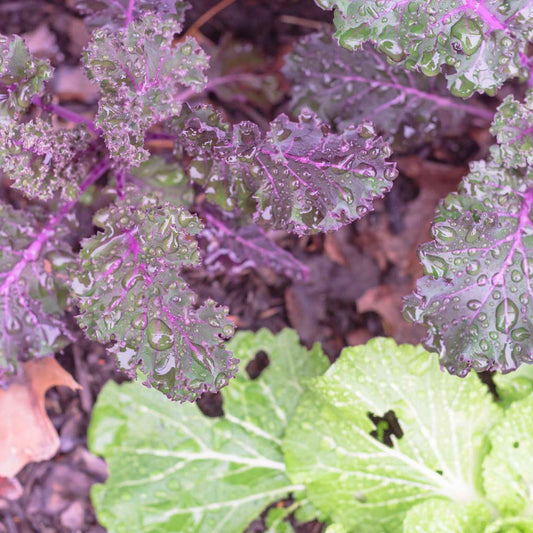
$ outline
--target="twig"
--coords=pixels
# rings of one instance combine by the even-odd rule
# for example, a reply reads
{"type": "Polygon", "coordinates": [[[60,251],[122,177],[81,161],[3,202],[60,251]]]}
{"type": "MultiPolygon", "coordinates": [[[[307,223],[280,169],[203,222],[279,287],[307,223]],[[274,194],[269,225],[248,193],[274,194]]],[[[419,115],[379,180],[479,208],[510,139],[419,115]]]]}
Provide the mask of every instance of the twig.
{"type": "Polygon", "coordinates": [[[321,30],[332,26],[328,23],[304,18],[290,15],[280,15],[279,21],[286,24],[297,25],[302,27],[306,27],[321,30]]]}
{"type": "Polygon", "coordinates": [[[195,36],[198,32],[199,28],[209,21],[221,11],[236,1],[234,0],[222,0],[207,11],[194,22],[190,28],[186,32],[185,36],[195,36]]]}
{"type": "Polygon", "coordinates": [[[77,380],[82,387],[80,393],[81,407],[86,413],[90,413],[92,408],[93,402],[92,396],[89,383],[86,372],[86,366],[82,359],[82,351],[80,347],[74,344],[72,348],[74,359],[76,375],[77,380]]]}
{"type": "Polygon", "coordinates": [[[90,131],[97,134],[101,134],[101,130],[95,126],[94,121],[60,105],[51,103],[46,105],[40,96],[34,96],[32,99],[32,103],[47,112],[53,113],[67,121],[77,124],[84,123],[90,131]]]}

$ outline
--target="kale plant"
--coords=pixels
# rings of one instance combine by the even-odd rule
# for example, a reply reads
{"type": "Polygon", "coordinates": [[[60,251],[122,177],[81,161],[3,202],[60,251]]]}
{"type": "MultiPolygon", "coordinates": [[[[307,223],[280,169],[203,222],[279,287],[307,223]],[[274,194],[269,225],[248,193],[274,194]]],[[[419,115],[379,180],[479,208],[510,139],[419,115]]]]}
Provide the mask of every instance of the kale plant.
{"type": "MultiPolygon", "coordinates": [[[[99,87],[99,101],[92,118],[56,104],[48,83],[54,71],[46,61],[33,57],[20,36],[0,37],[0,162],[11,187],[24,197],[1,205],[0,312],[0,383],[5,386],[23,361],[52,354],[75,338],[71,314],[89,339],[107,344],[108,351],[133,378],[140,369],[146,383],[173,399],[190,400],[228,384],[239,363],[224,343],[235,331],[227,310],[212,300],[200,301],[186,281],[185,271],[202,263],[212,270],[222,256],[236,269],[265,264],[292,278],[306,278],[308,269],[270,240],[264,229],[282,229],[301,235],[335,230],[366,215],[391,187],[397,174],[391,151],[430,139],[446,130],[462,131],[464,124],[487,124],[493,113],[478,103],[461,100],[475,92],[494,93],[509,77],[528,77],[527,43],[533,36],[533,8],[528,1],[362,2],[354,0],[317,2],[324,8],[335,8],[336,36],[349,51],[339,47],[327,32],[304,37],[285,58],[284,74],[291,84],[290,116],[282,113],[267,124],[231,121],[222,108],[204,102],[207,91],[217,91],[224,102],[224,88],[248,84],[252,91],[273,81],[252,72],[223,73],[193,37],[182,35],[186,1],[84,0],[77,3],[93,33],[82,59],[87,77],[99,87]],[[78,244],[73,235],[80,204],[92,206],[96,231],[78,244]],[[158,142],[165,142],[166,152],[153,149],[158,142]],[[203,257],[198,242],[208,243],[203,257]],[[204,202],[194,202],[199,192],[204,202]]],[[[430,329],[426,347],[440,353],[444,365],[454,374],[487,369],[512,370],[532,360],[531,214],[533,186],[531,175],[531,94],[522,104],[509,97],[498,110],[491,129],[498,139],[488,161],[474,163],[460,190],[442,202],[433,229],[434,241],[422,247],[421,256],[426,275],[406,304],[406,316],[430,329]]]]}
{"type": "Polygon", "coordinates": [[[99,102],[93,120],[56,104],[46,82],[54,75],[48,62],[33,58],[20,36],[2,36],[0,43],[0,160],[5,178],[26,198],[15,207],[6,203],[1,205],[0,317],[4,325],[0,334],[0,380],[5,386],[23,361],[52,354],[76,337],[68,317],[74,311],[79,326],[88,338],[105,343],[121,368],[134,376],[140,367],[147,385],[155,387],[172,399],[193,400],[205,391],[215,391],[226,385],[237,369],[237,360],[223,344],[235,331],[227,310],[211,300],[200,302],[182,274],[202,261],[197,239],[223,235],[206,260],[225,253],[237,264],[266,264],[295,277],[306,277],[306,269],[287,253],[274,245],[256,225],[304,234],[336,229],[368,213],[374,200],[389,190],[397,173],[388,144],[378,137],[372,124],[363,120],[337,133],[306,108],[292,120],[281,114],[263,131],[253,122],[230,123],[217,108],[196,102],[203,92],[238,81],[261,82],[251,73],[209,76],[209,58],[193,37],[177,37],[182,31],[185,2],[86,1],[78,3],[94,32],[82,58],[87,77],[99,86],[99,102]],[[83,240],[79,252],[69,232],[76,226],[76,206],[97,201],[95,182],[105,185],[104,206],[94,214],[95,234],[83,240]],[[174,145],[171,153],[152,155],[149,144],[161,139],[174,145]],[[200,207],[191,206],[195,190],[203,190],[207,201],[200,207]]]}
{"type": "MultiPolygon", "coordinates": [[[[485,110],[442,93],[444,81],[453,95],[466,97],[477,91],[492,94],[508,79],[516,76],[525,81],[529,75],[530,61],[526,54],[533,30],[533,6],[527,1],[501,1],[399,2],[321,1],[317,1],[323,8],[335,8],[335,34],[342,46],[354,51],[352,55],[332,52],[328,37],[311,37],[301,44],[287,68],[288,74],[295,82],[292,105],[296,111],[303,103],[341,128],[356,117],[373,118],[381,131],[392,140],[405,140],[405,124],[409,126],[411,136],[422,138],[434,133],[428,124],[434,123],[440,132],[469,115],[487,119],[485,110]],[[302,82],[309,75],[317,92],[308,91],[302,82]],[[383,104],[375,96],[381,92],[390,96],[383,104]],[[306,49],[314,50],[313,61],[304,58],[306,49]],[[371,72],[364,65],[371,60],[378,72],[371,72]],[[432,83],[420,80],[422,76],[430,76],[432,83]],[[387,60],[379,58],[373,48],[377,49],[387,60]],[[353,105],[341,107],[349,98],[353,105]]],[[[422,246],[419,252],[425,275],[418,283],[416,292],[405,300],[405,317],[428,328],[425,347],[440,354],[442,364],[451,372],[464,376],[471,369],[510,372],[524,362],[533,363],[531,313],[533,302],[531,234],[532,230],[533,181],[530,169],[533,115],[533,95],[530,91],[522,104],[509,95],[493,117],[491,132],[497,140],[487,161],[474,162],[459,191],[442,200],[432,228],[433,241],[422,246]]]]}

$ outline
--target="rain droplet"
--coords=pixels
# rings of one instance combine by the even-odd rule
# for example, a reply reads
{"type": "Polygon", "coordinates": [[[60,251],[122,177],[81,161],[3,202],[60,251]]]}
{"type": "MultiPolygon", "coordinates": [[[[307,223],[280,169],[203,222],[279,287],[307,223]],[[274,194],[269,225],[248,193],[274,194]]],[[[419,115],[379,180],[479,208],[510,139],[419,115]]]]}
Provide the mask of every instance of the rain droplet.
{"type": "Polygon", "coordinates": [[[504,276],[501,272],[496,274],[491,278],[491,282],[493,286],[502,286],[504,283],[504,276]]]}
{"type": "Polygon", "coordinates": [[[484,275],[479,276],[477,280],[477,284],[478,286],[482,286],[486,285],[487,281],[488,281],[488,277],[487,276],[483,274],[484,275]]]}
{"type": "Polygon", "coordinates": [[[222,333],[224,337],[228,337],[232,335],[234,332],[234,326],[230,324],[226,325],[222,328],[222,333]]]}
{"type": "Polygon", "coordinates": [[[516,324],[518,317],[518,310],[514,303],[509,299],[505,299],[500,303],[496,309],[496,329],[501,332],[506,332],[516,324]]]}
{"type": "Polygon", "coordinates": [[[451,35],[456,38],[462,49],[462,52],[467,55],[473,55],[480,47],[484,37],[483,33],[475,20],[463,16],[458,22],[453,25],[450,31],[451,35]]]}
{"type": "Polygon", "coordinates": [[[475,260],[474,260],[466,266],[466,272],[471,275],[475,275],[479,273],[481,266],[479,261],[475,260]]]}
{"type": "Polygon", "coordinates": [[[456,231],[452,228],[448,226],[436,226],[435,225],[434,230],[435,237],[443,241],[452,241],[456,236],[456,231]]]}
{"type": "Polygon", "coordinates": [[[516,328],[518,329],[514,329],[511,333],[511,338],[516,341],[522,341],[527,339],[531,336],[529,332],[526,328],[516,328]]]}
{"type": "Polygon", "coordinates": [[[146,326],[147,322],[146,316],[144,315],[140,315],[131,321],[131,326],[135,329],[139,330],[143,330],[146,326]]]}
{"type": "Polygon", "coordinates": [[[217,376],[214,383],[216,388],[221,388],[225,386],[228,382],[229,378],[228,377],[225,373],[221,372],[217,376]]]}
{"type": "Polygon", "coordinates": [[[481,304],[482,303],[478,300],[476,300],[474,299],[467,302],[467,306],[469,309],[474,311],[480,308],[481,304]]]}
{"type": "Polygon", "coordinates": [[[170,329],[166,323],[158,319],[153,319],[148,323],[146,331],[148,342],[153,349],[161,351],[168,349],[173,346],[174,338],[170,329]]]}

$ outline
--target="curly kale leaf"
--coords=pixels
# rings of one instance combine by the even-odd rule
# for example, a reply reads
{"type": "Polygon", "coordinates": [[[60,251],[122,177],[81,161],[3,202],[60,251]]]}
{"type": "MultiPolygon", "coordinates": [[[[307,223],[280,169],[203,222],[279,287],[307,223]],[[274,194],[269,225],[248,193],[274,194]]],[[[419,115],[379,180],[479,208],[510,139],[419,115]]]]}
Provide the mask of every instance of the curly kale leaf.
{"type": "Polygon", "coordinates": [[[527,42],[533,38],[533,5],[527,0],[429,0],[390,0],[315,0],[323,9],[335,9],[336,36],[340,41],[341,45],[352,50],[360,48],[363,43],[370,42],[388,57],[391,62],[398,63],[410,70],[420,71],[428,76],[434,76],[443,71],[448,79],[448,87],[454,95],[467,98],[476,91],[492,94],[510,77],[527,77],[527,42]]]}
{"type": "Polygon", "coordinates": [[[119,366],[134,375],[138,363],[147,377],[147,384],[159,389],[171,399],[193,400],[206,391],[216,391],[228,383],[235,371],[237,362],[224,346],[223,339],[233,334],[234,326],[227,316],[227,309],[218,307],[211,299],[198,306],[196,296],[180,275],[182,269],[195,266],[201,258],[194,237],[202,228],[197,218],[182,208],[163,203],[154,195],[141,196],[138,191],[129,188],[125,199],[116,205],[97,213],[94,222],[105,231],[83,241],[79,272],[73,276],[71,285],[81,311],[78,321],[89,338],[103,342],[113,342],[110,350],[117,358],[119,366]]]}
{"type": "Polygon", "coordinates": [[[16,116],[26,111],[30,104],[33,97],[42,94],[45,82],[51,77],[52,72],[48,62],[34,58],[30,53],[22,38],[17,36],[9,37],[0,35],[0,115],[5,114],[16,116]]]}
{"type": "Polygon", "coordinates": [[[102,130],[111,156],[126,166],[137,166],[150,155],[143,146],[146,130],[154,124],[179,113],[187,94],[202,90],[205,84],[204,70],[208,67],[207,57],[195,40],[188,38],[173,46],[174,35],[180,30],[180,25],[169,19],[163,20],[155,15],[149,14],[116,33],[104,29],[95,31],[92,40],[85,53],[84,62],[88,76],[100,85],[101,95],[96,123],[102,130]]]}
{"type": "Polygon", "coordinates": [[[0,122],[0,137],[2,141],[0,148],[0,162],[3,171],[12,181],[12,186],[24,192],[28,197],[48,201],[58,189],[62,198],[66,200],[73,200],[78,198],[80,181],[87,175],[94,162],[94,155],[89,148],[91,139],[88,130],[83,126],[77,126],[71,130],[61,129],[53,129],[51,125],[39,119],[25,123],[19,123],[11,120],[0,122]]]}
{"type": "Polygon", "coordinates": [[[398,175],[394,164],[386,161],[391,153],[389,146],[377,136],[372,124],[364,123],[347,129],[341,134],[334,133],[311,112],[301,112],[297,122],[292,122],[286,115],[281,115],[273,121],[265,135],[261,134],[257,125],[244,121],[230,129],[216,113],[206,118],[207,108],[200,108],[198,113],[187,116],[186,120],[174,122],[173,129],[182,124],[183,140],[178,134],[178,142],[195,157],[191,165],[190,176],[204,186],[210,200],[216,202],[224,209],[239,207],[254,214],[255,221],[265,226],[289,230],[301,234],[334,230],[365,215],[372,207],[372,202],[391,188],[393,179],[398,175]],[[191,148],[191,139],[196,140],[191,148]]]}
{"type": "Polygon", "coordinates": [[[175,162],[167,162],[163,157],[156,155],[152,155],[148,160],[143,162],[138,168],[132,169],[130,179],[147,191],[158,191],[165,199],[165,201],[177,206],[190,206],[194,200],[194,191],[192,185],[189,181],[181,165],[175,162]]]}
{"type": "Polygon", "coordinates": [[[420,257],[426,274],[418,283],[416,292],[406,300],[405,313],[408,318],[427,326],[429,335],[425,342],[426,348],[440,353],[442,362],[450,372],[464,375],[472,368],[478,371],[489,370],[513,371],[523,362],[533,362],[533,353],[531,349],[533,301],[533,173],[503,168],[498,159],[488,163],[482,162],[474,163],[458,194],[452,194],[440,206],[433,228],[434,241],[423,245],[420,250],[420,257]]]}
{"type": "Polygon", "coordinates": [[[525,98],[524,102],[519,102],[509,95],[499,107],[490,131],[497,138],[498,144],[497,150],[493,150],[496,157],[498,157],[502,164],[508,167],[521,167],[533,165],[533,90],[529,90],[525,98]]]}
{"type": "Polygon", "coordinates": [[[4,379],[17,371],[19,362],[35,358],[49,356],[70,342],[70,334],[64,320],[64,310],[68,303],[68,293],[65,283],[67,278],[65,270],[74,264],[74,256],[64,241],[65,235],[59,229],[47,226],[40,231],[37,219],[27,210],[23,212],[15,209],[6,204],[0,203],[0,386],[4,384],[4,379]]]}
{"type": "Polygon", "coordinates": [[[121,27],[129,25],[132,21],[137,21],[151,12],[166,18],[174,18],[180,25],[183,21],[185,12],[190,6],[187,2],[180,0],[77,0],[76,7],[82,14],[86,15],[85,22],[92,27],[104,27],[115,30],[121,27]]]}
{"type": "Polygon", "coordinates": [[[290,108],[295,114],[306,108],[312,109],[323,120],[334,125],[341,130],[352,124],[367,120],[373,121],[378,131],[393,138],[395,147],[403,148],[428,141],[445,131],[459,133],[464,129],[466,116],[480,117],[484,122],[493,118],[491,112],[449,96],[444,76],[429,78],[417,72],[413,73],[400,66],[388,63],[384,57],[367,44],[360,50],[351,52],[339,46],[329,33],[315,33],[300,39],[291,53],[286,56],[283,72],[291,83],[291,97],[290,108]]]}
{"type": "Polygon", "coordinates": [[[228,272],[238,274],[249,268],[256,268],[267,267],[292,279],[298,280],[308,278],[310,274],[309,268],[296,259],[293,255],[273,242],[262,228],[250,223],[247,217],[236,218],[229,214],[222,215],[203,211],[202,216],[205,221],[205,226],[199,237],[205,242],[205,251],[203,259],[203,264],[206,269],[215,272],[228,272]]]}

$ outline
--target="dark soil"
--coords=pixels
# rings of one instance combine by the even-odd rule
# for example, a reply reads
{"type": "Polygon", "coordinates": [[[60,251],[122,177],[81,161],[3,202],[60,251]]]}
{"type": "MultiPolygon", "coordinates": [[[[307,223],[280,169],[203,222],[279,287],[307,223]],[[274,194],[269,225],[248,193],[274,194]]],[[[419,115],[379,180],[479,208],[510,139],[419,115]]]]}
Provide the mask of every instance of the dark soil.
{"type": "MultiPolygon", "coordinates": [[[[416,256],[416,246],[429,238],[428,227],[438,199],[455,189],[470,160],[483,156],[491,139],[486,131],[471,129],[465,138],[442,138],[436,143],[419,147],[414,152],[398,156],[400,175],[387,199],[376,203],[376,209],[363,220],[333,234],[301,238],[277,233],[276,240],[312,270],[309,282],[292,282],[270,270],[248,271],[238,275],[214,275],[198,270],[189,275],[189,280],[202,298],[210,297],[229,307],[240,328],[255,330],[263,326],[275,331],[287,326],[295,328],[306,345],[320,341],[333,362],[344,346],[362,343],[375,335],[389,335],[402,342],[418,342],[423,332],[401,319],[401,299],[414,288],[414,282],[421,272],[416,256]]],[[[59,361],[84,388],[78,394],[65,389],[52,389],[47,396],[46,404],[49,415],[61,438],[60,452],[53,460],[29,465],[17,476],[24,489],[24,495],[16,502],[0,501],[0,533],[95,532],[105,531],[96,522],[89,495],[91,485],[106,479],[106,463],[87,452],[86,432],[95,400],[105,381],[122,378],[101,346],[81,339],[57,357],[59,361]]],[[[0,33],[30,33],[35,48],[60,68],[55,81],[61,103],[87,109],[94,104],[95,95],[84,85],[69,85],[64,76],[67,68],[77,69],[87,34],[70,0],[1,0],[0,5],[0,33]]],[[[265,55],[270,68],[281,65],[281,54],[289,49],[295,38],[331,21],[331,16],[318,8],[312,0],[238,0],[200,28],[203,35],[215,44],[228,36],[253,43],[265,55]]],[[[198,402],[208,416],[220,415],[222,405],[219,395],[207,395],[198,402]]],[[[195,0],[186,22],[190,24],[217,2],[212,0],[195,0]]],[[[284,107],[282,101],[269,109],[253,109],[253,113],[269,118],[284,107]]],[[[316,522],[299,526],[299,532],[318,533],[323,527],[316,522]]],[[[259,519],[249,527],[255,533],[265,528],[259,519]]],[[[83,218],[90,225],[88,214],[82,211],[83,218]]],[[[241,112],[249,119],[250,109],[241,112]]]]}

